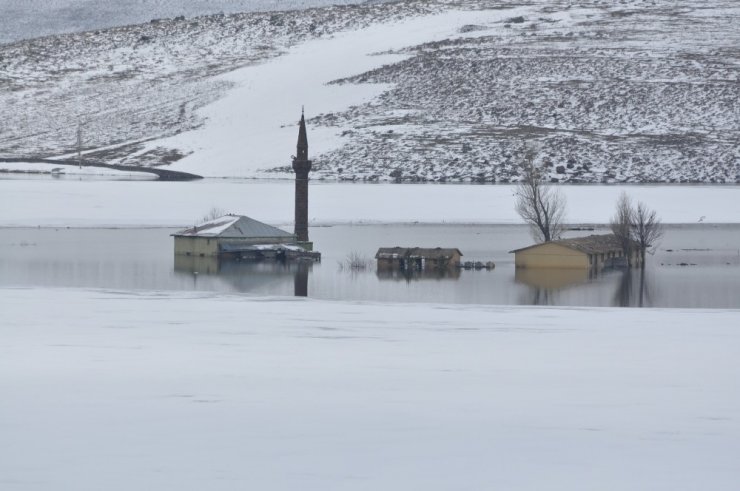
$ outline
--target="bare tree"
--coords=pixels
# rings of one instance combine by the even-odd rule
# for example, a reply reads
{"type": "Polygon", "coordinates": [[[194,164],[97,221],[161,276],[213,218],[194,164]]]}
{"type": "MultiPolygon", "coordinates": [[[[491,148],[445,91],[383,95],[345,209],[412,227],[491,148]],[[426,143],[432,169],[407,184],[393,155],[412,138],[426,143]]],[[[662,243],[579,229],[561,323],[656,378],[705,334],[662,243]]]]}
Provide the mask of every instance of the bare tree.
{"type": "Polygon", "coordinates": [[[628,261],[628,265],[632,266],[631,262],[632,256],[635,250],[639,251],[641,269],[645,266],[645,254],[656,246],[663,234],[662,224],[655,211],[648,208],[643,202],[639,202],[635,208],[628,195],[623,192],[618,199],[614,217],[610,221],[610,228],[620,245],[628,261]]]}
{"type": "Polygon", "coordinates": [[[635,213],[629,196],[623,191],[618,198],[615,214],[610,221],[610,229],[617,240],[627,261],[627,265],[631,267],[631,259],[634,248],[633,233],[633,226],[635,213]]]}
{"type": "Polygon", "coordinates": [[[200,223],[208,222],[216,219],[227,214],[225,210],[215,206],[210,209],[208,213],[201,218],[200,223]]]}
{"type": "Polygon", "coordinates": [[[645,255],[648,251],[652,253],[656,245],[663,235],[663,226],[655,210],[650,210],[643,202],[639,202],[633,213],[632,230],[632,236],[634,241],[639,245],[641,257],[641,268],[645,268],[645,255]]]}
{"type": "Polygon", "coordinates": [[[542,171],[535,165],[534,160],[535,155],[533,151],[528,151],[523,168],[523,179],[516,187],[516,210],[520,217],[531,227],[533,238],[540,243],[558,239],[564,230],[564,223],[566,204],[565,198],[561,191],[545,181],[542,171]]]}

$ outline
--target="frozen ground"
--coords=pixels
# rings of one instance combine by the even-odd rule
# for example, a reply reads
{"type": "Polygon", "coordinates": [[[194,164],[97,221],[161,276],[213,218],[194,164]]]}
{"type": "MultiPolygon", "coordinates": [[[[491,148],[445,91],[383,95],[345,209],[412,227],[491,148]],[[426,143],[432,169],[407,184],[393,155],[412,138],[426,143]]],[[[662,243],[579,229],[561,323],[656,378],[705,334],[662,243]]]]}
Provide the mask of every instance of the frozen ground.
{"type": "Polygon", "coordinates": [[[340,180],[391,181],[504,182],[517,180],[523,145],[536,144],[553,180],[575,182],[738,182],[739,89],[740,9],[736,2],[660,1],[631,4],[551,2],[499,3],[435,0],[311,9],[298,12],[254,13],[172,20],[0,46],[0,105],[9,109],[0,124],[0,155],[63,155],[73,150],[77,121],[82,121],[88,157],[119,163],[166,164],[211,176],[255,176],[271,168],[273,175],[286,177],[295,141],[295,122],[301,102],[307,105],[316,176],[340,180]]]}
{"type": "MultiPolygon", "coordinates": [[[[151,23],[42,38],[0,46],[0,103],[4,116],[0,122],[0,155],[59,155],[75,150],[77,125],[82,124],[84,145],[87,157],[122,163],[166,164],[184,156],[180,149],[156,146],[152,149],[144,146],[148,142],[203,126],[204,118],[196,110],[222,97],[235,83],[220,75],[274,58],[308,39],[325,38],[342,31],[351,31],[376,23],[426,14],[437,10],[418,2],[403,2],[388,7],[375,5],[338,7],[281,12],[264,12],[167,19],[151,23]]],[[[283,148],[283,159],[271,163],[276,166],[290,156],[294,144],[283,148]]],[[[245,160],[244,147],[238,154],[231,154],[232,159],[245,160]]],[[[286,96],[272,92],[264,95],[265,99],[286,96]]],[[[300,109],[298,105],[290,116],[293,121],[300,109]]],[[[301,73],[293,72],[289,76],[300,78],[301,73]]],[[[239,127],[241,119],[231,123],[239,127]]]]}
{"type": "Polygon", "coordinates": [[[740,395],[738,347],[740,311],[480,307],[391,305],[166,293],[31,289],[4,289],[0,294],[4,322],[0,323],[0,433],[0,484],[4,490],[92,489],[121,490],[345,489],[688,490],[734,490],[740,478],[740,395]]]}
{"type": "Polygon", "coordinates": [[[467,36],[396,50],[409,56],[407,60],[339,81],[344,83],[385,83],[393,86],[373,104],[316,119],[346,130],[351,143],[326,156],[320,171],[350,179],[507,182],[518,180],[520,158],[526,144],[541,147],[540,159],[552,180],[574,182],[735,182],[739,181],[740,63],[740,5],[736,2],[657,2],[539,3],[496,22],[480,21],[460,29],[467,36]]]}
{"type": "MultiPolygon", "coordinates": [[[[384,64],[391,64],[406,59],[407,55],[377,53],[394,47],[412,45],[431,40],[443,40],[456,35],[458,27],[472,22],[485,20],[492,22],[505,16],[500,11],[480,12],[475,11],[465,12],[454,11],[375,25],[364,29],[339,33],[329,38],[310,41],[291,48],[287,53],[272,61],[231,72],[221,77],[219,81],[235,86],[223,98],[198,112],[208,122],[201,127],[164,140],[157,140],[147,145],[149,152],[161,147],[178,149],[185,157],[172,165],[178,170],[212,176],[262,175],[262,170],[272,167],[277,163],[290,163],[290,155],[295,153],[300,108],[305,105],[308,110],[327,112],[342,111],[351,106],[370,104],[387,88],[388,84],[326,84],[331,80],[343,77],[346,73],[360,73],[384,64]]],[[[313,158],[312,150],[327,154],[342,147],[347,139],[340,138],[334,125],[311,127],[309,131],[309,155],[313,158]]],[[[272,172],[269,177],[279,177],[279,173],[272,172]]],[[[327,176],[322,169],[317,175],[327,176]]],[[[317,162],[318,170],[325,166],[317,162]]],[[[288,177],[292,169],[282,174],[288,177]]]]}
{"type": "MultiPolygon", "coordinates": [[[[84,179],[68,174],[58,179],[0,179],[0,226],[192,226],[213,208],[236,214],[244,214],[269,224],[292,228],[294,216],[294,183],[286,180],[233,180],[211,179],[189,182],[160,182],[148,180],[114,181],[84,179]]],[[[522,223],[514,209],[514,187],[510,185],[480,185],[448,184],[442,185],[343,183],[312,181],[309,190],[309,219],[312,226],[342,223],[522,223]]],[[[738,223],[740,219],[735,203],[740,203],[740,186],[624,185],[620,186],[588,185],[566,185],[561,187],[567,199],[567,222],[574,224],[603,224],[609,221],[619,194],[625,192],[636,201],[643,201],[658,212],[664,223],[738,223]]]]}
{"type": "Polygon", "coordinates": [[[0,0],[0,44],[21,40],[62,33],[83,31],[148,22],[153,19],[169,18],[182,15],[189,17],[220,13],[236,13],[250,11],[272,11],[307,8],[327,5],[361,3],[363,0],[159,0],[153,1],[131,0],[100,1],[78,0],[0,0]]]}
{"type": "Polygon", "coordinates": [[[38,174],[52,174],[52,171],[57,170],[64,175],[77,178],[84,176],[104,176],[107,178],[116,178],[114,177],[127,178],[156,179],[155,175],[139,172],[126,172],[102,167],[80,166],[79,167],[46,163],[10,162],[0,162],[0,171],[4,174],[15,174],[14,177],[21,178],[24,176],[31,177],[38,174]]]}

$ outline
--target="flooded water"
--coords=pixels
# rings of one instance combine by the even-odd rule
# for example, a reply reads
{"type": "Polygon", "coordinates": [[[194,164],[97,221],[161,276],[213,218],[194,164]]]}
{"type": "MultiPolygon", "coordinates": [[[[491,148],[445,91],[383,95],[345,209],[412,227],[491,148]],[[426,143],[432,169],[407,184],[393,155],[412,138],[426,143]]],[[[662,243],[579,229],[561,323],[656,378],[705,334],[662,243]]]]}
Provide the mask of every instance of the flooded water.
{"type": "MultiPolygon", "coordinates": [[[[316,248],[323,253],[322,262],[305,267],[267,263],[220,262],[206,258],[173,257],[173,229],[0,228],[0,286],[87,287],[126,290],[192,290],[275,296],[307,295],[314,298],[370,301],[530,305],[740,308],[740,225],[706,225],[668,226],[659,250],[649,258],[644,275],[638,271],[605,271],[594,276],[585,271],[515,270],[511,250],[528,245],[532,242],[526,227],[510,225],[343,225],[309,229],[316,248]],[[391,246],[457,247],[464,253],[463,260],[495,261],[497,267],[492,271],[457,270],[446,274],[419,275],[385,274],[377,272],[373,257],[378,248],[391,246]],[[368,258],[366,270],[352,270],[342,265],[351,253],[368,258]]],[[[607,232],[598,230],[570,232],[571,236],[607,232]]]]}

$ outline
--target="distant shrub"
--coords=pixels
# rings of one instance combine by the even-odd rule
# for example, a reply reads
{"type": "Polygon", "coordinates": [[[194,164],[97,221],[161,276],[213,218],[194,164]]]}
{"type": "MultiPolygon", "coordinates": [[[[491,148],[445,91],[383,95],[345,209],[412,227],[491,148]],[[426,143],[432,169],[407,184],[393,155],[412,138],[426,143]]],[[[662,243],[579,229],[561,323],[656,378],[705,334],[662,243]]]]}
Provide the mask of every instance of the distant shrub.
{"type": "Polygon", "coordinates": [[[208,213],[203,216],[199,222],[200,223],[205,223],[225,215],[228,213],[221,208],[215,206],[210,209],[208,213]]]}
{"type": "Polygon", "coordinates": [[[366,271],[372,266],[373,260],[370,258],[356,251],[353,251],[348,254],[344,260],[339,262],[339,270],[346,270],[354,272],[359,271],[366,271]]]}
{"type": "Polygon", "coordinates": [[[459,30],[460,33],[466,33],[484,30],[488,29],[485,26],[468,24],[461,27],[459,30]]]}

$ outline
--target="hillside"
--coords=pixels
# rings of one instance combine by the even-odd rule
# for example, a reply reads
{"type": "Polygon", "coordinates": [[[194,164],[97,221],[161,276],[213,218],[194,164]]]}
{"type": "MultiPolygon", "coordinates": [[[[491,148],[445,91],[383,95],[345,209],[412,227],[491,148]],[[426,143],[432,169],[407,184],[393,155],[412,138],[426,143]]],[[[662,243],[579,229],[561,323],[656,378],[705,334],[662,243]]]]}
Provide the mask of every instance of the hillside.
{"type": "MultiPolygon", "coordinates": [[[[44,36],[143,23],[155,19],[161,19],[182,16],[193,17],[218,13],[228,14],[255,11],[295,10],[312,7],[342,4],[362,3],[364,0],[158,0],[154,1],[136,0],[98,0],[93,2],[83,0],[0,0],[0,44],[44,36]]],[[[377,2],[389,0],[374,0],[377,2]]]]}
{"type": "Polygon", "coordinates": [[[299,11],[237,14],[163,20],[140,25],[44,38],[0,46],[0,157],[58,156],[74,152],[76,124],[82,122],[86,157],[124,164],[163,165],[213,176],[288,176],[299,106],[305,102],[316,178],[373,181],[516,182],[523,146],[536,144],[553,180],[564,182],[739,182],[740,151],[740,7],[733,0],[623,3],[586,2],[572,8],[569,2],[500,2],[492,9],[489,2],[437,0],[318,8],[299,11]]]}

